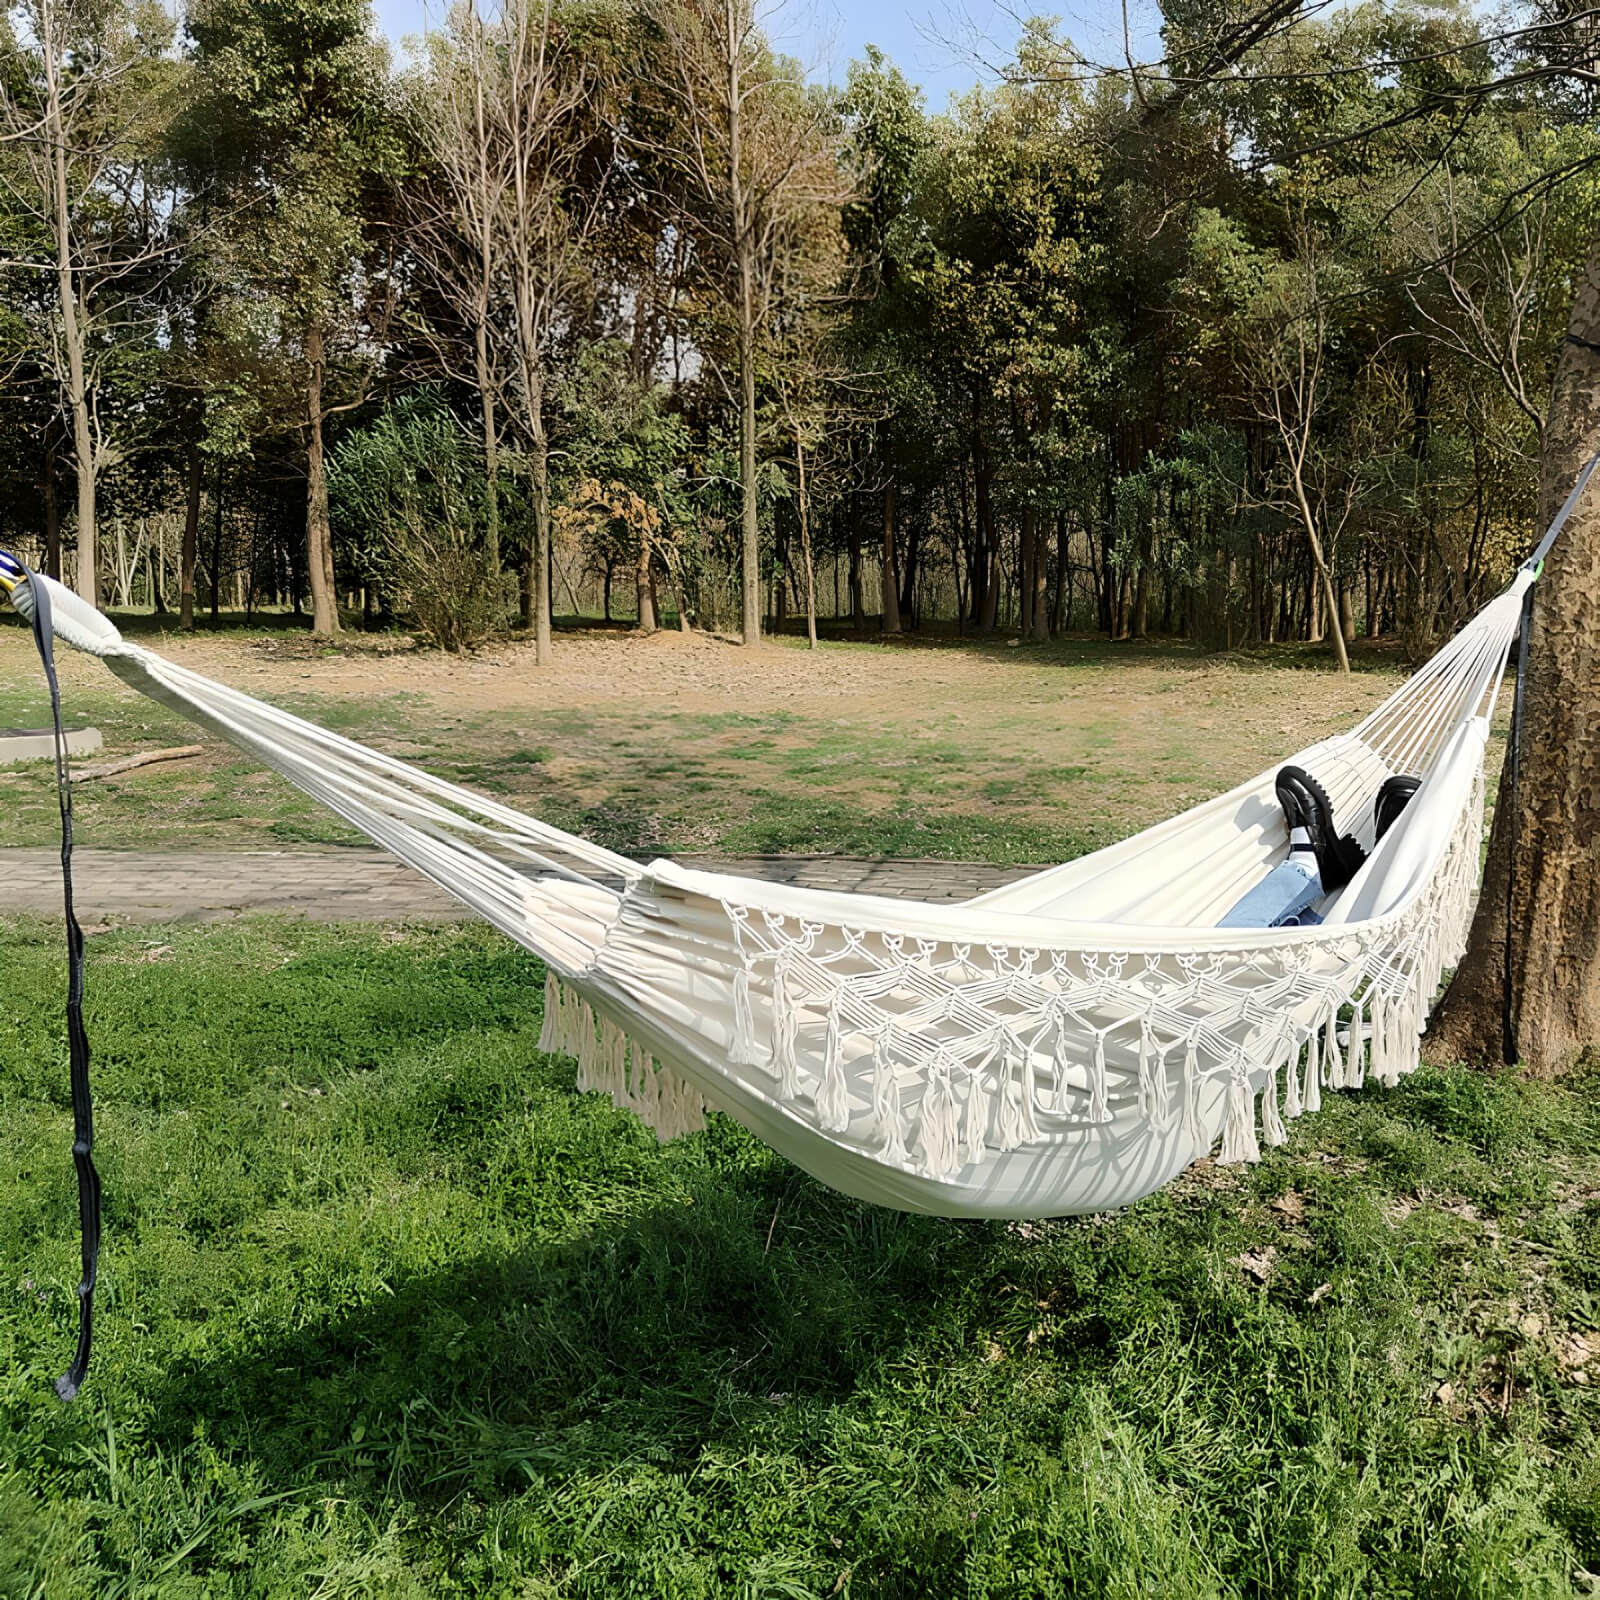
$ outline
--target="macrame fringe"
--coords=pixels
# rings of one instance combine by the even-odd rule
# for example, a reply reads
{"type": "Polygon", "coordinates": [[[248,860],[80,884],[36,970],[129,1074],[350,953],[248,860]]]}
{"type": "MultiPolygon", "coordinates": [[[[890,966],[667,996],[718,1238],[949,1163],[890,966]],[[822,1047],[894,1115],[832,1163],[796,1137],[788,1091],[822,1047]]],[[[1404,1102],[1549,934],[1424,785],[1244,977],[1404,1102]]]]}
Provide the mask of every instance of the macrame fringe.
{"type": "MultiPolygon", "coordinates": [[[[1278,1105],[1278,1086],[1279,1070],[1275,1065],[1269,1073],[1261,1095],[1261,1136],[1266,1145],[1272,1147],[1282,1146],[1288,1138],[1278,1105]]],[[[1294,1082],[1294,1065],[1292,1061],[1287,1067],[1286,1072],[1291,1088],[1294,1082]]]]}
{"type": "Polygon", "coordinates": [[[1153,1121],[1154,1115],[1153,1051],[1151,1032],[1148,1019],[1141,1017],[1138,1066],[1137,1105],[1140,1118],[1153,1121]]]}
{"type": "Polygon", "coordinates": [[[1070,1110],[1070,1075],[1071,1059],[1069,1047],[1069,1014],[1065,1007],[1058,1006],[1055,1013],[1055,1034],[1053,1050],[1053,1068],[1054,1108],[1058,1114],[1067,1115],[1070,1110]]]}
{"type": "Polygon", "coordinates": [[[753,1065],[757,1062],[751,996],[751,973],[747,959],[735,972],[733,981],[734,1033],[729,1059],[736,1065],[753,1065]]]}
{"type": "Polygon", "coordinates": [[[544,993],[543,1019],[537,1047],[541,1053],[562,1053],[563,1047],[560,1035],[561,1006],[563,1002],[562,986],[554,968],[547,968],[544,993]]]}
{"type": "Polygon", "coordinates": [[[608,1094],[616,1108],[630,1111],[651,1126],[661,1143],[705,1128],[706,1103],[696,1087],[676,1071],[655,1061],[642,1045],[630,1039],[616,1023],[600,1014],[578,991],[547,970],[545,993],[545,1011],[538,1047],[542,1052],[572,1055],[577,1062],[576,1085],[579,1091],[608,1094]]]}
{"type": "MultiPolygon", "coordinates": [[[[799,1099],[799,1070],[796,1047],[798,1028],[797,1010],[788,996],[787,965],[781,958],[775,970],[773,988],[773,1066],[778,1078],[778,1096],[791,1105],[799,1099]]],[[[836,1026],[830,1014],[830,1028],[836,1026]]]]}
{"type": "Polygon", "coordinates": [[[908,1161],[907,1134],[899,1084],[895,1073],[888,1036],[886,1031],[873,1040],[873,1113],[875,1125],[883,1141],[882,1157],[886,1162],[904,1164],[908,1161]]]}
{"type": "Polygon", "coordinates": [[[918,1145],[921,1164],[932,1177],[947,1177],[959,1166],[957,1110],[947,1065],[940,1063],[933,1069],[923,1095],[919,1125],[918,1145]]]}
{"type": "MultiPolygon", "coordinates": [[[[844,1066],[839,1007],[836,999],[829,1009],[823,1066],[816,1096],[816,1107],[819,1124],[826,1131],[842,1133],[849,1127],[849,1100],[844,1066]]],[[[792,1059],[794,1051],[792,1032],[787,1046],[792,1059]]]]}
{"type": "Polygon", "coordinates": [[[1229,1084],[1227,1106],[1219,1163],[1224,1165],[1256,1162],[1260,1161],[1260,1150],[1256,1135],[1254,1097],[1250,1090],[1247,1073],[1242,1065],[1234,1069],[1229,1084]]]}
{"type": "MultiPolygon", "coordinates": [[[[1285,1091],[1283,1110],[1284,1117],[1290,1120],[1298,1119],[1303,1113],[1303,1107],[1300,1070],[1300,1050],[1293,1048],[1284,1065],[1285,1091]]],[[[1306,1056],[1309,1063],[1316,1050],[1316,1030],[1314,1026],[1308,1034],[1305,1045],[1306,1056]]]]}
{"type": "Polygon", "coordinates": [[[965,1159],[970,1164],[983,1160],[986,1153],[993,1099],[988,1088],[986,1074],[981,1070],[972,1074],[964,1116],[965,1128],[965,1159]]]}
{"type": "Polygon", "coordinates": [[[1198,1103],[1200,1086],[1196,1035],[1191,1034],[1187,1042],[1183,1073],[1184,1083],[1183,1136],[1193,1150],[1195,1160],[1209,1153],[1210,1143],[1201,1126],[1198,1103]]]}
{"type": "Polygon", "coordinates": [[[1104,1031],[1096,1031],[1091,1082],[1091,1096],[1088,1120],[1092,1123],[1103,1124],[1112,1120],[1108,1102],[1109,1093],[1104,1031]]]}

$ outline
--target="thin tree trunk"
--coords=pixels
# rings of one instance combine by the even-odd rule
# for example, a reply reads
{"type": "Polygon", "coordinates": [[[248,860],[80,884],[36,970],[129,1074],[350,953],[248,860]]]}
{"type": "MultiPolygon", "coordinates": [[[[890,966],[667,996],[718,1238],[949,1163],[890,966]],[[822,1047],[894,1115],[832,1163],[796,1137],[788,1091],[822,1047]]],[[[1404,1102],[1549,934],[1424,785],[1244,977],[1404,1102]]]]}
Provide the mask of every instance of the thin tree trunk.
{"type": "MultiPolygon", "coordinates": [[[[307,569],[312,601],[312,625],[314,635],[331,638],[339,634],[339,623],[331,546],[331,536],[323,432],[323,387],[325,372],[325,347],[322,326],[313,323],[306,334],[308,445],[307,502],[307,569]]],[[[220,573],[213,573],[214,586],[220,587],[220,573]]]]}
{"type": "Polygon", "coordinates": [[[739,351],[741,388],[740,427],[742,606],[743,644],[752,648],[760,644],[761,602],[760,577],[760,542],[756,474],[756,388],[754,316],[754,290],[751,267],[741,254],[741,293],[739,351]]]}
{"type": "MultiPolygon", "coordinates": [[[[1427,1053],[1435,1062],[1517,1060],[1537,1076],[1559,1075],[1600,1040],[1600,858],[1594,849],[1600,828],[1600,636],[1594,624],[1595,595],[1600,594],[1600,494],[1591,486],[1546,561],[1533,608],[1522,728],[1512,730],[1520,751],[1518,791],[1513,797],[1502,778],[1483,884],[1466,954],[1429,1028],[1427,1053]]],[[[1541,526],[1553,517],[1585,460],[1600,446],[1600,238],[1592,242],[1559,355],[1541,450],[1541,526]]]]}
{"type": "Polygon", "coordinates": [[[895,536],[896,486],[892,480],[884,491],[882,509],[882,625],[885,634],[897,634],[902,631],[899,603],[899,579],[895,536]]]}
{"type": "Polygon", "coordinates": [[[805,594],[808,649],[817,649],[816,583],[809,520],[808,490],[803,442],[797,430],[796,435],[796,453],[798,510],[806,590],[805,594]]]}
{"type": "Polygon", "coordinates": [[[485,554],[491,570],[498,572],[500,565],[500,526],[498,488],[498,433],[488,351],[489,330],[485,320],[479,319],[475,331],[476,346],[475,350],[476,376],[479,391],[485,456],[485,554]]]}
{"type": "Polygon", "coordinates": [[[654,591],[651,576],[651,550],[648,538],[641,535],[635,573],[637,629],[644,634],[656,631],[657,623],[654,591]]]}
{"type": "Polygon", "coordinates": [[[202,458],[198,444],[191,444],[186,498],[184,527],[180,555],[180,627],[185,630],[194,629],[195,587],[195,573],[198,551],[198,528],[201,502],[202,458]]]}
{"type": "Polygon", "coordinates": [[[530,446],[530,473],[534,536],[524,577],[525,602],[532,605],[536,665],[546,665],[552,657],[552,641],[550,569],[551,556],[548,469],[548,440],[542,406],[542,384],[526,382],[530,446]]]}
{"type": "Polygon", "coordinates": [[[59,581],[61,576],[61,536],[56,474],[56,447],[53,440],[46,453],[42,482],[45,516],[45,538],[44,569],[47,575],[59,581]]]}

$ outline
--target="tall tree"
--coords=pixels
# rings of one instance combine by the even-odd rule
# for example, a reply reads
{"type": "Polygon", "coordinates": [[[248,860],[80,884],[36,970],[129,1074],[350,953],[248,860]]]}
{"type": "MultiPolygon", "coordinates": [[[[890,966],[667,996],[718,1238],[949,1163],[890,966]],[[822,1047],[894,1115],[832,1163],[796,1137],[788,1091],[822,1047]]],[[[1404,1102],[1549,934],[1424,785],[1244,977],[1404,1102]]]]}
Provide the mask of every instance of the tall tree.
{"type": "Polygon", "coordinates": [[[162,172],[165,132],[180,82],[168,54],[172,29],[162,13],[115,0],[14,0],[0,15],[0,45],[7,69],[0,83],[0,184],[16,217],[26,223],[14,242],[22,247],[4,265],[51,276],[54,297],[26,296],[43,314],[35,322],[37,359],[55,381],[76,479],[77,589],[92,604],[99,599],[98,490],[103,473],[125,448],[110,395],[122,352],[154,349],[154,290],[177,250],[168,226],[175,210],[162,172]]]}
{"type": "Polygon", "coordinates": [[[493,83],[494,140],[501,157],[499,222],[518,362],[521,419],[527,447],[533,528],[524,567],[523,608],[535,632],[537,662],[546,663],[551,651],[551,510],[547,411],[553,344],[589,283],[588,243],[600,219],[612,160],[612,142],[606,118],[610,61],[597,15],[544,0],[507,0],[500,15],[498,51],[502,65],[493,83]]]}
{"type": "MultiPolygon", "coordinates": [[[[504,211],[508,173],[498,107],[491,98],[502,71],[498,35],[473,0],[461,0],[449,10],[443,30],[429,35],[427,68],[407,80],[405,98],[407,117],[422,154],[421,167],[401,189],[409,249],[425,275],[427,291],[440,300],[471,341],[466,373],[479,396],[486,495],[486,549],[492,564],[500,561],[499,402],[504,378],[496,316],[504,296],[504,211]]],[[[440,328],[436,318],[426,323],[437,358],[452,376],[460,374],[452,328],[440,328]]]]}
{"type": "MultiPolygon", "coordinates": [[[[260,4],[253,0],[197,0],[188,21],[203,86],[184,142],[197,185],[210,188],[232,219],[210,254],[240,344],[270,350],[274,360],[254,374],[254,399],[272,409],[298,414],[306,482],[306,553],[314,632],[330,637],[340,630],[325,468],[329,419],[361,402],[370,354],[363,330],[374,308],[386,305],[383,286],[369,269],[375,183],[394,159],[386,53],[374,36],[369,0],[299,0],[294,4],[260,4]]],[[[240,369],[249,376],[249,357],[241,350],[240,369]]]]}
{"type": "MultiPolygon", "coordinates": [[[[1600,1040],[1600,811],[1600,658],[1600,487],[1590,486],[1547,559],[1533,602],[1525,695],[1495,810],[1484,880],[1465,956],[1429,1028],[1428,1053],[1437,1060],[1518,1061],[1541,1076],[1559,1073],[1600,1040]]],[[[1585,463],[1600,447],[1600,245],[1596,239],[1577,287],[1543,430],[1540,471],[1540,523],[1554,517],[1585,463]]]]}
{"type": "Polygon", "coordinates": [[[658,90],[670,111],[664,138],[658,135],[653,154],[674,172],[673,195],[683,198],[681,224],[695,239],[697,265],[732,329],[739,426],[742,630],[745,645],[759,644],[762,607],[757,445],[757,373],[759,345],[773,312],[786,232],[812,208],[838,208],[849,194],[848,182],[838,160],[839,127],[826,98],[808,92],[798,63],[776,56],[763,33],[755,0],[647,0],[647,14],[659,42],[658,90]]]}

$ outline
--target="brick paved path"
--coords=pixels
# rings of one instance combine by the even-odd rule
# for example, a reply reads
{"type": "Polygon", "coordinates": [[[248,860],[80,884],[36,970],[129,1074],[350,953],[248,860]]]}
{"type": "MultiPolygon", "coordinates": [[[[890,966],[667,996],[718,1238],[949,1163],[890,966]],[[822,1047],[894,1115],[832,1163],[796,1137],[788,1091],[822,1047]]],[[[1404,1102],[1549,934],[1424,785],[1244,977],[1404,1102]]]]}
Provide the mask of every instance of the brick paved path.
{"type": "MultiPolygon", "coordinates": [[[[382,852],[362,849],[158,852],[83,849],[74,858],[75,897],[80,919],[88,924],[223,920],[250,910],[297,915],[320,921],[442,920],[468,915],[464,908],[417,873],[382,852]]],[[[794,856],[727,859],[683,857],[684,863],[800,886],[945,901],[962,900],[1015,880],[1036,869],[934,861],[866,861],[835,857],[794,856]]],[[[61,903],[59,856],[50,849],[0,849],[0,912],[58,913],[61,903]]]]}

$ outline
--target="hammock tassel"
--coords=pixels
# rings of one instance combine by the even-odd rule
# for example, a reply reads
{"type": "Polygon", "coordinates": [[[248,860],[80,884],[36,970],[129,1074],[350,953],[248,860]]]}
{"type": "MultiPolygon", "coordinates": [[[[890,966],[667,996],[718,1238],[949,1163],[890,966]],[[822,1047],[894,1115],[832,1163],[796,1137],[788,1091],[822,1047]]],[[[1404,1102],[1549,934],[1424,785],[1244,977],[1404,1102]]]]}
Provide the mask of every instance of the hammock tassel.
{"type": "Polygon", "coordinates": [[[1186,1048],[1184,1066],[1183,1136],[1193,1152],[1192,1160],[1209,1155],[1210,1143],[1201,1126],[1198,1103],[1200,1086],[1196,1033],[1191,1033],[1186,1048]]]}
{"type": "MultiPolygon", "coordinates": [[[[829,1008],[823,1065],[816,1100],[816,1107],[819,1124],[826,1131],[840,1133],[847,1131],[849,1124],[849,1100],[843,1058],[839,1005],[837,996],[829,1008]]],[[[794,1053],[791,1025],[788,1048],[791,1059],[794,1053]]]]}
{"type": "MultiPolygon", "coordinates": [[[[1275,1065],[1269,1073],[1261,1095],[1261,1119],[1262,1139],[1268,1147],[1277,1147],[1287,1142],[1287,1133],[1278,1107],[1278,1086],[1279,1070],[1275,1065]]],[[[1290,1062],[1285,1069],[1287,1078],[1292,1091],[1295,1079],[1294,1063],[1290,1062]]]]}
{"type": "Polygon", "coordinates": [[[1108,1080],[1105,1043],[1105,1031],[1096,1030],[1091,1083],[1091,1096],[1088,1120],[1092,1123],[1103,1124],[1113,1120],[1108,1104],[1108,1080]]]}
{"type": "Polygon", "coordinates": [[[545,984],[543,1020],[537,1048],[541,1053],[552,1054],[561,1053],[560,1032],[560,1016],[562,1001],[562,986],[554,968],[547,968],[545,984]]]}
{"type": "Polygon", "coordinates": [[[1357,1000],[1350,1010],[1350,1050],[1344,1062],[1344,1086],[1349,1090],[1358,1090],[1366,1081],[1366,1025],[1362,1015],[1363,1005],[1369,1020],[1373,1009],[1373,994],[1362,1000],[1357,1000]]]}
{"type": "MultiPolygon", "coordinates": [[[[799,1018],[788,994],[787,964],[781,957],[775,969],[773,991],[773,1038],[772,1067],[778,1077],[778,1097],[791,1105],[799,1098],[799,1073],[796,1047],[799,1018]]],[[[830,1008],[830,1041],[835,1036],[837,1029],[836,1006],[830,1008]]]]}
{"type": "Polygon", "coordinates": [[[754,1036],[754,1024],[751,1000],[751,971],[746,959],[735,972],[733,982],[734,1028],[730,1059],[734,1065],[755,1065],[757,1060],[754,1036]]]}
{"type": "Polygon", "coordinates": [[[575,1053],[577,1064],[577,1084],[580,1089],[589,1089],[593,1084],[596,1067],[597,1022],[593,1009],[587,1002],[582,1002],[579,1012],[578,1036],[575,1053]]]}
{"type": "Polygon", "coordinates": [[[1371,1035],[1370,1070],[1380,1082],[1388,1083],[1392,1072],[1395,1055],[1395,1034],[1394,1025],[1397,1003],[1381,993],[1370,1006],[1369,1015],[1371,1035]]]}
{"type": "Polygon", "coordinates": [[[650,1058],[638,1042],[632,1044],[632,1093],[630,1099],[631,1110],[651,1127],[656,1128],[659,1108],[656,1081],[650,1058]]]}
{"type": "Polygon", "coordinates": [[[922,1163],[927,1172],[935,1178],[943,1178],[955,1171],[959,1163],[956,1114],[957,1110],[946,1063],[935,1063],[923,1095],[919,1133],[919,1146],[922,1163]]]}
{"type": "MultiPolygon", "coordinates": [[[[1283,1117],[1288,1120],[1294,1120],[1301,1116],[1303,1111],[1299,1071],[1300,1059],[1300,1050],[1291,1044],[1290,1053],[1284,1064],[1285,1092],[1283,1107],[1283,1117]]],[[[1315,1027],[1308,1035],[1305,1048],[1308,1054],[1315,1050],[1315,1027]]]]}
{"type": "Polygon", "coordinates": [[[982,1161],[985,1155],[992,1105],[992,1100],[984,1073],[981,1069],[972,1075],[965,1112],[965,1159],[970,1164],[982,1161]]]}
{"type": "Polygon", "coordinates": [[[877,1128],[884,1140],[882,1159],[888,1163],[905,1164],[908,1159],[905,1124],[899,1084],[890,1054],[890,1039],[886,1029],[875,1038],[873,1049],[873,1109],[877,1128]]]}
{"type": "Polygon", "coordinates": [[[1321,1110],[1321,1047],[1324,1041],[1321,1028],[1313,1026],[1307,1041],[1303,1085],[1300,1101],[1302,1114],[1313,1114],[1321,1110]]]}
{"type": "Polygon", "coordinates": [[[1055,1017],[1055,1033],[1053,1055],[1055,1103],[1055,1111],[1064,1115],[1069,1113],[1070,1082],[1069,1013],[1064,1005],[1057,1005],[1055,1017]]]}
{"type": "Polygon", "coordinates": [[[602,1025],[597,1065],[590,1087],[600,1092],[607,1093],[616,1101],[619,1074],[618,1064],[626,1047],[626,1039],[620,1027],[607,1019],[602,1025]]]}
{"type": "Polygon", "coordinates": [[[1219,1163],[1224,1165],[1260,1162],[1260,1151],[1255,1132],[1255,1108],[1246,1070],[1241,1063],[1235,1066],[1229,1083],[1227,1111],[1219,1163]]]}
{"type": "Polygon", "coordinates": [[[1172,1045],[1157,1052],[1152,1074],[1151,1093],[1151,1119],[1155,1128],[1163,1134],[1171,1128],[1173,1115],[1171,1085],[1167,1067],[1167,1058],[1172,1045]]]}
{"type": "MultiPolygon", "coordinates": [[[[1342,1059],[1338,1033],[1338,1006],[1336,1002],[1330,1004],[1323,1040],[1323,1053],[1320,1082],[1323,1087],[1335,1088],[1340,1086],[1342,1075],[1342,1059]]],[[[1316,1109],[1320,1109],[1320,1094],[1316,1109]]],[[[1312,1108],[1308,1099],[1308,1110],[1312,1108]]]]}
{"type": "Polygon", "coordinates": [[[1152,1077],[1152,1043],[1150,1026],[1147,1018],[1140,1018],[1140,1031],[1138,1073],[1138,1112],[1141,1119],[1149,1120],[1153,1119],[1154,1097],[1154,1085],[1152,1077]]]}

